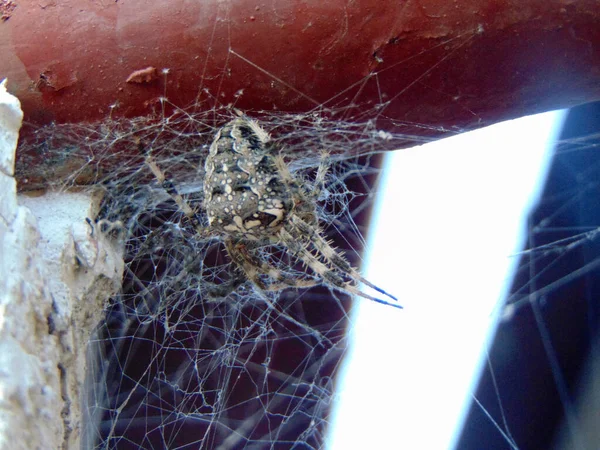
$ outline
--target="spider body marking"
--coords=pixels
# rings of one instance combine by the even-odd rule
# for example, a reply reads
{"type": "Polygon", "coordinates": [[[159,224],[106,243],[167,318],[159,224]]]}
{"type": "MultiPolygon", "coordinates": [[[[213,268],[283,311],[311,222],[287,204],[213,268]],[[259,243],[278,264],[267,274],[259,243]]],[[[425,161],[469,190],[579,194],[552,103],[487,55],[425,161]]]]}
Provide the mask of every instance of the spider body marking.
{"type": "Polygon", "coordinates": [[[219,129],[210,147],[209,154],[205,160],[204,193],[204,204],[209,224],[207,228],[202,228],[196,213],[157,166],[149,152],[146,156],[146,163],[165,189],[192,223],[201,236],[220,236],[234,265],[245,274],[246,278],[263,290],[279,290],[291,287],[308,287],[320,284],[326,284],[335,289],[398,308],[402,306],[364,293],[358,287],[359,281],[397,302],[395,297],[363,278],[330,243],[322,237],[317,219],[316,202],[326,174],[326,168],[323,163],[318,169],[314,189],[308,191],[293,177],[281,156],[277,154],[268,134],[256,121],[239,116],[219,129]],[[312,279],[290,277],[253,254],[254,249],[266,244],[281,245],[313,271],[316,278],[312,279]]]}
{"type": "Polygon", "coordinates": [[[204,203],[208,215],[209,225],[215,232],[233,237],[252,240],[268,240],[281,229],[294,207],[292,194],[279,175],[276,161],[268,146],[270,138],[255,122],[241,119],[236,119],[219,130],[210,148],[205,164],[204,190],[205,194],[204,203]]]}

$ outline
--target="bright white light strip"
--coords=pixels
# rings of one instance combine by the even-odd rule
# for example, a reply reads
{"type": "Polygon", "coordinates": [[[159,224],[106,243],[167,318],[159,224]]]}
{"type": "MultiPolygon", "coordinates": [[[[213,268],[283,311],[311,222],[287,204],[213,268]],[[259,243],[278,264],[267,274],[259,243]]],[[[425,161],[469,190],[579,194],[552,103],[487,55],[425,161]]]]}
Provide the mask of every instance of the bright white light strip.
{"type": "Polygon", "coordinates": [[[396,295],[405,309],[397,310],[359,298],[353,311],[350,352],[340,376],[328,447],[332,450],[356,448],[441,449],[453,447],[484,359],[482,355],[495,329],[498,318],[497,304],[506,295],[517,258],[512,256],[521,249],[527,212],[539,193],[548,166],[551,149],[565,114],[560,111],[510,121],[415,148],[391,153],[385,158],[386,173],[374,219],[368,249],[367,279],[396,295]]]}

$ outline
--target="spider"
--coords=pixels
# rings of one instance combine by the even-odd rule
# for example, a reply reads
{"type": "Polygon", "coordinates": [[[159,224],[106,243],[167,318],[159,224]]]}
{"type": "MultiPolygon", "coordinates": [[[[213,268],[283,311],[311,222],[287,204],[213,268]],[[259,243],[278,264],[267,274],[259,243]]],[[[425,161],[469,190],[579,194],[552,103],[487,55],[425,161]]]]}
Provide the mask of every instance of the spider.
{"type": "Polygon", "coordinates": [[[208,218],[208,227],[203,227],[198,215],[156,164],[150,152],[146,153],[145,162],[162,186],[175,202],[180,210],[192,223],[200,237],[220,237],[232,262],[244,276],[262,290],[267,291],[307,287],[324,284],[334,289],[398,308],[402,307],[362,292],[358,287],[359,281],[397,302],[395,297],[363,278],[357,270],[351,266],[343,256],[325,240],[319,228],[316,204],[327,170],[323,162],[317,171],[315,189],[309,191],[293,176],[272,142],[269,134],[254,120],[242,116],[234,119],[219,129],[211,145],[205,162],[204,191],[204,205],[208,218]],[[268,244],[282,246],[314,272],[314,279],[292,278],[253,254],[253,250],[268,244]]]}

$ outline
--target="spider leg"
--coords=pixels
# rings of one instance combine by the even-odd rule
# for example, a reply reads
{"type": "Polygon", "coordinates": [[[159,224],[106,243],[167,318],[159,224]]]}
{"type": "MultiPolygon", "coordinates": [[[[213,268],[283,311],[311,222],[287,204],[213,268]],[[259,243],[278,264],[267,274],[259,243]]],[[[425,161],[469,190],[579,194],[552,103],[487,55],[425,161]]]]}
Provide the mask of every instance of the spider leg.
{"type": "Polygon", "coordinates": [[[316,273],[329,283],[353,294],[381,303],[401,308],[399,305],[390,303],[364,293],[351,283],[347,283],[332,269],[328,265],[324,264],[310,252],[306,246],[298,243],[292,234],[307,240],[326,261],[329,265],[353,279],[363,283],[378,292],[396,301],[398,299],[367,280],[355,269],[321,236],[316,227],[316,218],[313,206],[306,208],[301,205],[311,205],[323,189],[328,168],[327,160],[329,155],[324,151],[321,156],[321,162],[317,171],[314,187],[310,192],[306,192],[293,177],[281,155],[275,156],[275,165],[282,180],[292,191],[296,192],[296,213],[290,215],[291,221],[289,226],[293,233],[282,228],[279,233],[286,246],[295,253],[316,273]],[[311,223],[315,218],[315,225],[311,226],[303,219],[308,219],[311,223]]]}
{"type": "Polygon", "coordinates": [[[138,148],[145,157],[145,163],[166,192],[174,200],[178,207],[190,221],[199,235],[203,236],[207,236],[207,230],[201,226],[199,217],[195,211],[177,190],[174,184],[164,173],[158,166],[151,154],[151,150],[145,150],[142,145],[138,142],[138,148]]]}
{"type": "Polygon", "coordinates": [[[354,268],[322,237],[318,231],[314,229],[297,216],[292,216],[292,222],[299,232],[301,236],[309,236],[309,240],[326,260],[341,271],[348,274],[353,278],[363,283],[378,292],[396,301],[398,300],[397,298],[367,280],[354,268]]]}
{"type": "MultiPolygon", "coordinates": [[[[296,190],[302,193],[303,201],[305,195],[313,199],[318,198],[325,185],[325,180],[329,167],[327,160],[329,156],[329,152],[323,151],[321,154],[320,162],[312,189],[308,193],[304,192],[300,189],[296,190]]],[[[278,155],[274,157],[277,170],[282,180],[287,186],[299,188],[298,182],[292,176],[286,163],[281,155],[278,155]]]]}
{"type": "MultiPolygon", "coordinates": [[[[350,282],[345,282],[344,279],[328,266],[322,262],[309,251],[306,245],[300,243],[284,228],[280,230],[280,235],[287,247],[303,261],[306,265],[316,273],[327,283],[343,291],[383,304],[402,309],[402,306],[372,296],[360,291],[356,285],[350,282]]],[[[397,301],[397,299],[378,288],[374,287],[374,289],[387,295],[397,301]]],[[[352,274],[352,272],[343,270],[343,268],[339,268],[343,273],[352,274]]],[[[336,257],[342,260],[349,266],[350,265],[336,253],[336,257]]],[[[362,275],[354,278],[364,282],[362,275]]],[[[335,252],[323,239],[323,241],[329,249],[335,252]]],[[[370,283],[364,283],[370,286],[374,286],[370,283]]]]}
{"type": "Polygon", "coordinates": [[[208,297],[217,298],[224,298],[236,290],[242,284],[247,281],[246,274],[241,270],[234,266],[235,269],[231,279],[225,282],[219,284],[215,284],[207,288],[208,297]]]}
{"type": "Polygon", "coordinates": [[[323,151],[321,154],[320,162],[315,179],[314,188],[309,195],[315,199],[319,197],[322,191],[325,186],[325,179],[327,174],[329,170],[329,165],[327,161],[329,157],[329,153],[327,151],[323,151]]]}
{"type": "Polygon", "coordinates": [[[277,154],[279,155],[274,156],[274,160],[277,171],[283,182],[289,186],[297,184],[295,180],[292,176],[287,165],[284,160],[282,154],[277,154]]]}
{"type": "Polygon", "coordinates": [[[261,261],[250,253],[248,248],[249,244],[245,243],[235,242],[231,239],[225,239],[225,243],[226,249],[232,260],[246,275],[246,277],[262,290],[267,291],[277,291],[292,287],[303,288],[311,287],[320,284],[320,280],[301,280],[289,277],[267,263],[261,261]],[[266,284],[259,276],[265,275],[277,282],[266,284]]]}

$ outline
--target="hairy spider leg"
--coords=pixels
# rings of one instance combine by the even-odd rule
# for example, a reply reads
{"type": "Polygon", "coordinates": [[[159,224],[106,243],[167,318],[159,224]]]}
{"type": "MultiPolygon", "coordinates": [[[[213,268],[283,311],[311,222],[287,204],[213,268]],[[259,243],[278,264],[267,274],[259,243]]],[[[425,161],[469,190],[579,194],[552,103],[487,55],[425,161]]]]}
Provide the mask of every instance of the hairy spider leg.
{"type": "Polygon", "coordinates": [[[196,212],[177,190],[174,184],[164,173],[158,166],[151,155],[151,150],[145,151],[140,144],[138,144],[140,152],[145,156],[145,163],[166,192],[172,198],[183,213],[190,221],[199,235],[204,236],[208,235],[208,230],[201,225],[199,218],[196,212]]]}
{"type": "Polygon", "coordinates": [[[396,301],[399,299],[389,293],[365,279],[356,269],[351,266],[349,262],[324,239],[319,232],[305,222],[299,217],[293,216],[291,220],[293,225],[298,231],[300,236],[309,236],[308,240],[328,262],[342,272],[372,288],[376,291],[396,301]]]}
{"type": "Polygon", "coordinates": [[[310,193],[311,197],[315,198],[315,199],[319,197],[325,185],[326,176],[329,170],[329,165],[327,162],[329,155],[329,153],[324,150],[321,154],[319,167],[318,167],[313,188],[314,188],[310,193]]]}
{"type": "MultiPolygon", "coordinates": [[[[330,154],[324,150],[321,154],[320,162],[315,179],[312,190],[306,194],[312,198],[318,198],[325,185],[325,179],[330,167],[327,163],[327,159],[330,154]]],[[[289,169],[281,155],[277,155],[274,159],[277,170],[280,175],[283,182],[289,186],[300,187],[297,182],[290,173],[289,169]]],[[[305,193],[304,190],[300,190],[301,193],[305,193]]]]}
{"type": "Polygon", "coordinates": [[[259,260],[249,252],[248,244],[237,242],[231,239],[225,239],[226,250],[234,263],[243,270],[249,280],[265,291],[277,291],[292,287],[301,288],[306,288],[315,286],[320,284],[320,280],[308,280],[304,279],[300,280],[288,277],[278,270],[267,263],[259,260]],[[277,283],[266,284],[260,279],[260,275],[265,275],[272,279],[277,281],[277,283]]]}
{"type": "MultiPolygon", "coordinates": [[[[357,286],[350,282],[345,282],[342,277],[312,254],[308,249],[306,245],[297,241],[298,240],[283,227],[279,234],[286,246],[304,262],[312,270],[328,284],[338,289],[346,292],[355,295],[386,305],[401,309],[404,308],[400,305],[396,304],[374,297],[359,290],[357,286]]],[[[362,281],[363,277],[359,276],[355,278],[362,281]]],[[[395,297],[386,294],[395,300],[395,297]]],[[[381,290],[374,288],[378,291],[381,290]]]]}
{"type": "MultiPolygon", "coordinates": [[[[399,300],[397,298],[367,280],[342,257],[320,234],[316,228],[314,228],[297,215],[291,215],[292,225],[299,231],[298,236],[308,236],[308,241],[316,248],[317,252],[321,255],[333,266],[342,272],[347,274],[352,278],[359,281],[380,293],[396,301],[399,300]]],[[[328,165],[326,164],[328,153],[324,151],[321,156],[321,162],[317,171],[314,190],[309,193],[310,197],[315,198],[319,196],[325,184],[325,179],[328,169],[328,165]]],[[[275,159],[276,166],[284,182],[288,185],[293,185],[297,184],[280,154],[275,159]]],[[[369,296],[370,299],[386,304],[388,302],[369,296]]],[[[358,295],[365,297],[366,294],[358,293],[358,295]]],[[[390,304],[393,306],[402,308],[401,306],[390,304]]]]}

